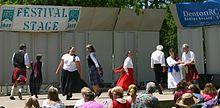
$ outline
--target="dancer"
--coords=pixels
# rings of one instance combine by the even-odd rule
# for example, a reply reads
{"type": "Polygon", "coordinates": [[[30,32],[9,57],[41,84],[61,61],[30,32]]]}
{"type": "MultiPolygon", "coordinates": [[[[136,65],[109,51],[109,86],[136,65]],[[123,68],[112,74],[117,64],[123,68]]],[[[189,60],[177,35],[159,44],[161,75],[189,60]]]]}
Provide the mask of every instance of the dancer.
{"type": "Polygon", "coordinates": [[[40,54],[39,53],[36,57],[36,61],[35,61],[31,63],[31,68],[32,72],[31,72],[29,84],[31,96],[35,95],[36,98],[38,98],[37,94],[39,93],[42,82],[42,60],[41,62],[42,55],[40,54]]]}
{"type": "Polygon", "coordinates": [[[199,78],[198,72],[195,65],[196,61],[195,63],[195,54],[191,51],[189,49],[189,45],[187,44],[183,44],[182,49],[183,47],[182,61],[183,69],[182,67],[183,75],[187,82],[192,82],[190,81],[198,80],[199,78]]]}
{"type": "Polygon", "coordinates": [[[13,85],[12,86],[10,98],[11,100],[15,100],[14,95],[15,90],[18,85],[20,85],[19,91],[18,94],[19,98],[22,99],[22,94],[21,94],[23,86],[26,82],[27,81],[26,72],[26,68],[30,69],[29,59],[28,55],[26,51],[27,48],[25,44],[20,44],[19,49],[19,51],[14,53],[12,59],[12,60],[14,67],[12,77],[12,81],[13,85]]]}
{"type": "Polygon", "coordinates": [[[83,84],[81,79],[82,77],[82,73],[81,69],[80,60],[78,56],[76,54],[76,49],[74,47],[70,47],[69,51],[65,54],[62,56],[61,61],[56,71],[56,74],[58,74],[60,69],[62,68],[61,83],[61,90],[63,94],[63,95],[67,95],[66,98],[66,100],[70,100],[71,97],[73,92],[79,92],[83,86],[87,86],[83,84]]]}
{"type": "Polygon", "coordinates": [[[103,77],[103,72],[101,66],[96,57],[95,53],[95,49],[92,44],[88,44],[86,47],[86,48],[89,53],[87,56],[88,65],[89,69],[89,77],[91,84],[92,87],[94,92],[95,92],[95,96],[99,96],[98,97],[101,95],[102,91],[100,87],[100,84],[102,84],[101,79],[102,75],[103,77]]]}
{"type": "Polygon", "coordinates": [[[153,52],[151,56],[151,67],[154,71],[155,72],[156,82],[159,93],[159,94],[163,94],[162,91],[163,87],[162,89],[162,83],[164,78],[162,77],[163,75],[163,73],[161,73],[165,71],[165,65],[166,67],[165,62],[164,54],[163,51],[162,53],[163,47],[162,45],[158,45],[156,48],[156,51],[153,52]]]}
{"type": "MultiPolygon", "coordinates": [[[[122,87],[124,91],[125,90],[128,90],[129,85],[134,84],[134,79],[133,75],[134,73],[134,69],[132,59],[133,55],[131,51],[128,51],[127,53],[127,57],[124,62],[123,67],[121,67],[122,74],[118,80],[116,85],[122,87]]],[[[120,69],[119,67],[118,69],[120,69]]],[[[116,69],[117,71],[117,68],[116,69]]]]}
{"type": "Polygon", "coordinates": [[[179,59],[175,57],[174,49],[172,48],[170,48],[169,51],[170,56],[166,59],[167,63],[169,67],[168,68],[168,88],[171,89],[175,89],[177,85],[181,80],[180,70],[178,64],[182,63],[180,62],[182,61],[178,60],[179,59]]]}

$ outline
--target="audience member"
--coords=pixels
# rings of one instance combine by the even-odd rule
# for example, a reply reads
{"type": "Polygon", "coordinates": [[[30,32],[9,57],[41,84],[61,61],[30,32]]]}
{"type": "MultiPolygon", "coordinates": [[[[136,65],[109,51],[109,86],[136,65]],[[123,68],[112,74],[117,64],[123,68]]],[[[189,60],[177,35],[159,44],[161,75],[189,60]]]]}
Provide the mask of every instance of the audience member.
{"type": "Polygon", "coordinates": [[[204,101],[208,101],[216,97],[217,93],[217,91],[214,85],[215,84],[209,83],[208,82],[205,86],[204,90],[202,91],[202,95],[204,99],[204,101]]]}
{"type": "Polygon", "coordinates": [[[180,97],[185,93],[189,92],[187,88],[188,86],[187,82],[185,81],[187,80],[181,80],[177,85],[177,86],[174,96],[174,101],[176,104],[176,100],[180,97]]]}
{"type": "Polygon", "coordinates": [[[200,90],[199,86],[195,84],[191,84],[191,86],[190,84],[188,88],[195,98],[196,97],[199,101],[200,103],[205,101],[204,100],[204,99],[200,92],[200,90]]]}
{"type": "Polygon", "coordinates": [[[125,99],[123,99],[123,91],[122,87],[118,86],[117,86],[113,88],[111,92],[112,92],[113,96],[113,100],[111,104],[109,104],[108,108],[131,108],[131,104],[125,99]]]}
{"type": "Polygon", "coordinates": [[[52,86],[51,86],[48,91],[48,95],[46,100],[43,101],[42,108],[64,108],[65,107],[63,102],[59,99],[58,93],[58,89],[52,86]]]}
{"type": "Polygon", "coordinates": [[[79,100],[77,100],[74,106],[74,108],[80,108],[85,102],[85,94],[91,92],[91,89],[87,87],[83,87],[81,90],[81,94],[83,98],[79,100]]]}
{"type": "Polygon", "coordinates": [[[128,87],[128,92],[127,90],[128,94],[127,92],[128,97],[126,98],[127,100],[131,105],[131,106],[135,106],[136,99],[137,95],[137,86],[133,84],[128,87]]]}
{"type": "Polygon", "coordinates": [[[40,106],[38,100],[36,98],[30,97],[27,101],[25,105],[25,108],[40,108],[40,106]]]}
{"type": "MultiPolygon", "coordinates": [[[[205,102],[202,108],[212,108],[213,106],[220,105],[220,88],[217,93],[217,95],[214,99],[208,100],[210,101],[205,102]]],[[[218,107],[217,106],[217,108],[218,108],[218,107]]]]}
{"type": "Polygon", "coordinates": [[[132,106],[132,108],[158,108],[159,106],[159,102],[158,98],[153,95],[153,94],[156,90],[156,84],[153,82],[149,82],[148,84],[147,82],[146,89],[146,93],[141,93],[141,94],[137,96],[136,101],[136,102],[135,106],[132,106]]]}
{"type": "Polygon", "coordinates": [[[176,102],[177,108],[193,108],[194,104],[195,106],[197,102],[198,104],[199,100],[195,98],[192,94],[193,93],[187,93],[183,94],[180,98],[178,98],[176,102]]]}
{"type": "Polygon", "coordinates": [[[86,94],[85,92],[85,99],[84,97],[85,101],[86,102],[82,105],[83,106],[79,108],[104,108],[104,106],[103,105],[99,103],[94,100],[95,96],[95,93],[91,92],[87,92],[86,94]]]}
{"type": "Polygon", "coordinates": [[[108,91],[108,93],[109,99],[104,100],[102,103],[104,106],[104,108],[108,108],[109,104],[111,104],[113,99],[113,96],[111,92],[112,89],[110,88],[108,91]]]}

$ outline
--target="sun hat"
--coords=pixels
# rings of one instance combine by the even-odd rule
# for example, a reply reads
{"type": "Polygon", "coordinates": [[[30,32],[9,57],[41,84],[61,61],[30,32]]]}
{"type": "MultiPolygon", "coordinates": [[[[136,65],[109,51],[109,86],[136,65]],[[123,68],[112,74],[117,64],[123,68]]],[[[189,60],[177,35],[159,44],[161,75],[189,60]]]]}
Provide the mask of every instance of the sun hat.
{"type": "Polygon", "coordinates": [[[180,98],[177,99],[176,103],[178,106],[187,107],[188,108],[189,106],[189,108],[199,102],[199,100],[194,97],[191,93],[187,93],[183,94],[180,98]]]}

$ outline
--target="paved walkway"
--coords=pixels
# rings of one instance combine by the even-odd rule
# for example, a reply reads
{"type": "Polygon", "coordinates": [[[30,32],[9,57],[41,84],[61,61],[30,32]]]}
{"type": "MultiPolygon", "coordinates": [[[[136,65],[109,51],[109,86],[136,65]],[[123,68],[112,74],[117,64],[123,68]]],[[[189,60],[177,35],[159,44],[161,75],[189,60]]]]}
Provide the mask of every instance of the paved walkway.
{"type": "MultiPolygon", "coordinates": [[[[30,96],[29,95],[25,95],[24,97],[23,95],[23,100],[19,100],[17,95],[16,97],[15,95],[16,100],[11,100],[10,101],[9,96],[0,96],[0,106],[3,106],[7,108],[24,108],[25,103],[30,96]]],[[[70,100],[65,100],[65,97],[61,95],[59,95],[60,99],[63,101],[66,106],[73,106],[77,100],[79,100],[81,98],[81,94],[79,93],[74,93],[73,96],[74,97],[70,100]]],[[[165,91],[163,95],[159,95],[158,93],[153,94],[159,98],[160,102],[167,101],[171,101],[173,99],[173,95],[172,92],[168,91],[165,91]]],[[[107,92],[105,92],[99,97],[95,99],[99,102],[103,102],[102,101],[108,98],[107,92]]],[[[41,106],[43,100],[46,99],[47,95],[45,94],[43,95],[39,95],[39,98],[38,99],[41,106]]],[[[138,91],[138,93],[142,92],[143,91],[138,91]]],[[[126,94],[125,92],[124,94],[126,94]]]]}

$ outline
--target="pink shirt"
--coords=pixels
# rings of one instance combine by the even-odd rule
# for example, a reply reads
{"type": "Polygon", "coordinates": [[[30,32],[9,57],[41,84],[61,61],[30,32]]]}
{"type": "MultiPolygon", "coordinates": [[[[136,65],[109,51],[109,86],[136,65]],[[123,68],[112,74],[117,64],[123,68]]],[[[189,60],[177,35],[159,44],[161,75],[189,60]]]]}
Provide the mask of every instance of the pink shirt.
{"type": "Polygon", "coordinates": [[[216,97],[217,94],[213,94],[212,92],[212,94],[208,93],[206,94],[202,94],[202,96],[204,99],[204,101],[208,101],[216,97]]]}
{"type": "Polygon", "coordinates": [[[82,106],[81,108],[103,108],[105,107],[101,104],[95,101],[87,101],[89,102],[85,102],[82,106]]]}

